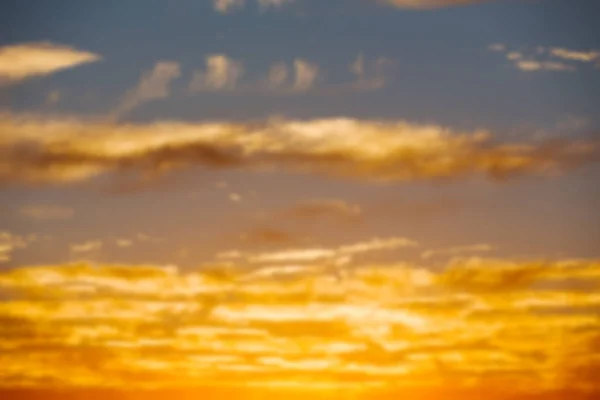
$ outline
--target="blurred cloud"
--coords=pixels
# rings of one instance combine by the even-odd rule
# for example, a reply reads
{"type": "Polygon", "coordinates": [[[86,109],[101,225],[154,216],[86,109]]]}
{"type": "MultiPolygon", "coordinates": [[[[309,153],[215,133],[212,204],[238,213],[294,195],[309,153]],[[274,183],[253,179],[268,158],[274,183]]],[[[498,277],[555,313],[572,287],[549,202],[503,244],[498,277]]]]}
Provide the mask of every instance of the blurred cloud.
{"type": "Polygon", "coordinates": [[[55,73],[62,70],[72,68],[81,65],[98,61],[102,58],[98,55],[90,52],[82,51],[67,46],[44,42],[38,43],[28,43],[18,44],[0,47],[0,85],[19,82],[30,78],[48,75],[55,73]]]}
{"type": "Polygon", "coordinates": [[[333,248],[317,247],[319,248],[295,248],[282,251],[268,252],[256,254],[246,254],[238,252],[227,252],[224,254],[234,254],[236,259],[242,258],[251,263],[295,263],[325,261],[329,261],[338,265],[347,264],[354,256],[367,253],[386,250],[395,250],[407,247],[412,247],[417,246],[417,242],[404,238],[389,238],[385,239],[375,238],[367,241],[333,248]]]}
{"type": "MultiPolygon", "coordinates": [[[[237,10],[244,8],[247,2],[246,0],[213,0],[213,4],[215,11],[225,14],[237,10]]],[[[263,10],[271,8],[277,8],[293,2],[295,0],[256,0],[257,5],[263,10]]]]}
{"type": "Polygon", "coordinates": [[[494,1],[492,0],[374,0],[380,3],[400,8],[421,9],[429,9],[446,7],[461,6],[475,4],[494,1]]]}
{"type": "Polygon", "coordinates": [[[146,124],[130,124],[69,118],[51,118],[5,114],[0,116],[0,182],[4,184],[17,183],[70,183],[86,181],[106,174],[138,173],[146,180],[175,170],[197,166],[221,169],[243,168],[247,170],[262,170],[274,168],[370,181],[402,181],[456,179],[484,177],[494,181],[534,174],[555,174],[600,161],[600,145],[593,140],[563,139],[514,143],[500,143],[487,131],[462,132],[436,125],[427,125],[402,121],[382,121],[339,118],[308,120],[293,120],[275,119],[264,122],[240,123],[216,122],[157,122],[146,124]]]}
{"type": "Polygon", "coordinates": [[[244,67],[242,62],[233,59],[223,54],[216,54],[206,57],[206,69],[203,71],[196,71],[189,87],[190,91],[194,92],[203,91],[212,91],[233,90],[237,85],[244,73],[244,67]]]}
{"type": "Polygon", "coordinates": [[[72,253],[90,253],[99,250],[103,247],[103,245],[102,241],[98,240],[94,240],[92,241],[88,241],[70,245],[70,249],[72,253]]]}
{"type": "Polygon", "coordinates": [[[245,4],[245,0],[213,0],[214,9],[219,12],[223,13],[227,13],[232,11],[236,9],[242,8],[245,4]]]}
{"type": "Polygon", "coordinates": [[[302,202],[288,208],[276,214],[282,217],[302,219],[315,219],[332,217],[336,217],[353,220],[361,218],[362,210],[360,206],[355,204],[351,204],[345,201],[336,199],[322,199],[320,200],[313,200],[302,202]]]}
{"type": "Polygon", "coordinates": [[[293,90],[301,92],[306,91],[312,88],[316,82],[319,76],[319,70],[318,66],[307,61],[302,59],[294,59],[294,65],[295,77],[293,85],[293,90]]]}
{"type": "Polygon", "coordinates": [[[421,259],[430,259],[437,256],[454,256],[465,253],[482,252],[488,252],[493,250],[495,248],[493,246],[486,244],[479,244],[475,245],[465,246],[460,246],[448,248],[433,250],[427,250],[421,253],[421,259]]]}
{"type": "Polygon", "coordinates": [[[564,48],[548,48],[540,46],[536,47],[535,50],[526,51],[522,50],[510,50],[506,45],[497,43],[489,46],[489,50],[504,54],[507,59],[517,68],[523,71],[529,72],[542,71],[575,71],[579,68],[575,63],[579,64],[596,62],[600,61],[600,51],[593,50],[587,51],[576,50],[564,48]]]}
{"type": "MultiPolygon", "coordinates": [[[[288,244],[296,241],[299,238],[283,230],[269,227],[257,227],[247,232],[242,235],[243,240],[251,244],[262,245],[275,245],[288,244]]],[[[227,252],[224,254],[235,254],[233,253],[227,252]]]]}
{"type": "Polygon", "coordinates": [[[58,103],[61,100],[62,96],[62,92],[58,90],[54,90],[47,94],[45,103],[48,105],[54,105],[58,103]]]}
{"type": "Polygon", "coordinates": [[[12,255],[13,252],[18,249],[27,247],[31,242],[35,241],[35,235],[30,235],[25,237],[20,235],[17,235],[7,231],[0,231],[0,263],[3,263],[11,261],[12,255]]]}
{"type": "Polygon", "coordinates": [[[23,216],[35,220],[63,220],[72,218],[75,212],[72,208],[60,206],[44,204],[37,205],[27,205],[20,208],[19,213],[23,216]]]}
{"type": "Polygon", "coordinates": [[[165,98],[170,95],[170,88],[172,81],[180,77],[181,73],[180,67],[178,63],[170,61],[161,61],[155,64],[153,69],[142,76],[137,86],[126,94],[122,102],[116,111],[116,115],[120,115],[124,113],[128,112],[144,103],[165,98]]]}

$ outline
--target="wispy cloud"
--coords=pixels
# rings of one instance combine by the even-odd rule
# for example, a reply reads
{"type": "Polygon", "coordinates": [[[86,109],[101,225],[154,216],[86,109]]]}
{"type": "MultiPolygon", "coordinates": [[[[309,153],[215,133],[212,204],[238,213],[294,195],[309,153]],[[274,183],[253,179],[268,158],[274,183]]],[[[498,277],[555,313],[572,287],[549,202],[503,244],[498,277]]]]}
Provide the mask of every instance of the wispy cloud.
{"type": "Polygon", "coordinates": [[[491,251],[495,248],[493,246],[486,244],[475,244],[477,245],[461,246],[453,247],[441,249],[431,250],[427,250],[421,253],[421,259],[430,259],[437,256],[455,256],[466,253],[487,252],[491,251]]]}
{"type": "Polygon", "coordinates": [[[526,51],[522,49],[516,50],[510,50],[505,44],[493,44],[488,47],[491,51],[503,53],[508,60],[513,63],[515,67],[523,71],[529,72],[540,71],[576,71],[578,68],[578,64],[595,62],[600,61],[600,51],[584,51],[561,48],[552,48],[538,47],[534,50],[526,51]]]}
{"type": "Polygon", "coordinates": [[[563,48],[550,48],[549,51],[552,56],[560,58],[567,60],[572,60],[582,62],[589,62],[600,61],[600,51],[596,50],[592,51],[584,51],[574,50],[563,48]]]}
{"type": "Polygon", "coordinates": [[[529,72],[534,71],[543,71],[541,70],[550,71],[574,71],[577,69],[575,67],[561,62],[553,62],[547,61],[543,62],[531,60],[515,60],[515,66],[520,70],[529,72]]]}
{"type": "MultiPolygon", "coordinates": [[[[491,2],[494,0],[371,0],[372,3],[399,8],[412,9],[434,9],[448,7],[472,5],[487,2],[491,2]]],[[[244,8],[246,4],[252,2],[249,0],[213,0],[214,9],[218,12],[225,14],[244,8]]],[[[271,8],[279,8],[292,3],[296,0],[256,0],[256,4],[263,10],[271,8]]]]}
{"type": "Polygon", "coordinates": [[[43,42],[41,43],[26,43],[0,47],[0,85],[3,84],[19,82],[29,78],[48,75],[55,73],[62,70],[98,61],[102,58],[99,55],[89,52],[79,50],[66,46],[43,42]]]}
{"type": "Polygon", "coordinates": [[[462,6],[494,1],[492,0],[374,0],[380,3],[400,8],[419,9],[430,9],[447,7],[462,6]]]}
{"type": "Polygon", "coordinates": [[[11,233],[7,231],[0,231],[0,263],[4,263],[10,261],[12,257],[12,253],[18,249],[26,248],[31,242],[35,241],[35,235],[24,236],[11,233]]]}
{"type": "Polygon", "coordinates": [[[54,205],[40,204],[38,205],[27,205],[20,208],[19,213],[23,216],[35,220],[61,220],[70,219],[76,213],[72,208],[54,205]]]}
{"type": "MultiPolygon", "coordinates": [[[[213,0],[213,4],[215,11],[225,14],[244,8],[248,2],[245,0],[213,0]]],[[[256,4],[258,5],[260,9],[264,10],[272,8],[278,8],[291,3],[295,0],[256,0],[256,4]]]]}
{"type": "Polygon", "coordinates": [[[307,91],[312,88],[315,84],[319,76],[319,70],[318,66],[307,61],[302,59],[295,59],[293,65],[294,65],[295,77],[292,90],[299,92],[303,92],[307,91]]]}
{"type": "Polygon", "coordinates": [[[320,247],[314,248],[297,248],[280,251],[262,253],[258,254],[246,254],[238,252],[226,252],[229,254],[235,254],[235,258],[241,258],[250,263],[258,264],[267,263],[296,263],[325,261],[339,265],[343,265],[351,261],[354,256],[372,252],[387,250],[394,250],[407,247],[412,247],[417,246],[417,242],[404,238],[394,238],[383,239],[377,238],[363,242],[331,248],[320,247]]]}
{"type": "Polygon", "coordinates": [[[512,143],[499,143],[489,131],[462,132],[435,125],[425,125],[403,121],[376,121],[339,118],[301,121],[274,119],[262,123],[190,122],[157,122],[149,124],[129,124],[71,119],[51,119],[6,115],[0,117],[0,182],[5,184],[42,182],[65,183],[86,181],[105,174],[138,173],[146,179],[160,176],[174,170],[196,166],[225,169],[230,168],[262,169],[275,167],[290,170],[372,181],[404,181],[482,177],[497,180],[532,174],[553,174],[600,161],[599,144],[593,140],[568,139],[512,143]]]}
{"type": "Polygon", "coordinates": [[[102,249],[103,245],[102,241],[98,240],[92,240],[84,242],[73,244],[70,247],[71,252],[79,254],[84,253],[89,253],[97,251],[102,249]]]}
{"type": "MultiPolygon", "coordinates": [[[[268,227],[258,227],[248,231],[241,236],[244,241],[251,244],[260,245],[277,245],[288,244],[296,241],[298,238],[294,235],[286,231],[280,229],[268,227]]],[[[229,251],[224,254],[230,253],[229,251]]]]}
{"type": "Polygon", "coordinates": [[[214,9],[221,13],[227,13],[237,9],[243,8],[245,4],[245,0],[213,0],[214,9]]]}
{"type": "Polygon", "coordinates": [[[144,103],[165,98],[170,95],[170,88],[172,81],[180,77],[181,73],[180,67],[178,63],[170,61],[161,61],[155,64],[153,69],[142,76],[137,86],[127,93],[116,111],[116,116],[128,112],[144,103]]]}
{"type": "Polygon", "coordinates": [[[233,90],[237,85],[244,74],[245,70],[243,63],[227,56],[222,54],[209,55],[206,59],[206,66],[205,70],[196,71],[189,86],[190,91],[194,92],[205,91],[214,91],[233,90]]]}
{"type": "Polygon", "coordinates": [[[194,92],[222,92],[250,94],[296,95],[305,94],[333,94],[354,91],[358,92],[379,90],[389,82],[388,67],[395,63],[384,57],[379,57],[373,60],[367,60],[361,52],[349,67],[356,79],[340,83],[329,83],[325,81],[324,72],[320,65],[315,62],[299,57],[294,58],[291,62],[276,61],[267,67],[261,79],[253,80],[244,79],[246,73],[245,62],[235,59],[225,54],[215,54],[207,56],[205,68],[195,72],[189,85],[189,91],[194,92]]]}
{"type": "Polygon", "coordinates": [[[276,213],[277,217],[304,219],[326,218],[333,217],[340,217],[346,219],[355,219],[360,218],[362,211],[361,207],[355,204],[351,204],[345,201],[336,199],[322,199],[320,200],[311,200],[298,203],[280,212],[276,213]]]}

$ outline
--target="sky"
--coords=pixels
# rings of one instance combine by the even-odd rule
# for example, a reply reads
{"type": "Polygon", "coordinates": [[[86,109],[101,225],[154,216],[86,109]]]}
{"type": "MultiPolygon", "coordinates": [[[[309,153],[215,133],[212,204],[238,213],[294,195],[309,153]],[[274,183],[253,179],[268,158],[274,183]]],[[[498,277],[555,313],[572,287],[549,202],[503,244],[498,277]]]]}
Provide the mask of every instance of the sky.
{"type": "Polygon", "coordinates": [[[4,0],[0,6],[0,361],[0,394],[22,399],[137,398],[258,398],[389,399],[401,397],[461,399],[590,399],[600,393],[592,372],[600,366],[600,113],[600,33],[595,20],[600,7],[595,0],[111,0],[96,2],[76,0],[4,0]]]}

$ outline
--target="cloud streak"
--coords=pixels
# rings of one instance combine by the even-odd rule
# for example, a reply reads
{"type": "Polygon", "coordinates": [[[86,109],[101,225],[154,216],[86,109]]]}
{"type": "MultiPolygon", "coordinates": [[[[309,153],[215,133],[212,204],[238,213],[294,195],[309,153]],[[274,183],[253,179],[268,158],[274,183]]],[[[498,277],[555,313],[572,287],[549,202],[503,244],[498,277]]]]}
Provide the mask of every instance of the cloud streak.
{"type": "Polygon", "coordinates": [[[72,208],[53,205],[40,204],[38,205],[27,205],[20,208],[19,213],[23,216],[30,219],[35,220],[41,221],[56,220],[64,220],[72,218],[75,212],[72,208]]]}
{"type": "Polygon", "coordinates": [[[89,52],[79,50],[66,46],[45,42],[39,43],[26,43],[0,47],[0,85],[5,84],[11,84],[35,77],[46,76],[67,69],[89,63],[95,62],[101,59],[99,55],[89,52]]]}
{"type": "Polygon", "coordinates": [[[600,61],[600,51],[585,51],[562,48],[552,48],[538,47],[533,51],[526,52],[521,50],[509,50],[506,45],[496,43],[489,46],[491,51],[502,53],[516,68],[526,72],[548,71],[561,72],[572,72],[578,70],[578,64],[582,64],[596,62],[600,61]]]}
{"type": "Polygon", "coordinates": [[[86,181],[102,175],[136,173],[145,179],[160,176],[175,170],[199,166],[216,169],[241,168],[259,170],[278,168],[292,171],[371,181],[405,181],[447,179],[464,179],[478,176],[498,180],[525,175],[557,173],[598,162],[600,153],[597,141],[555,140],[526,143],[497,143],[488,131],[458,132],[441,126],[417,124],[403,121],[378,121],[347,119],[343,118],[299,121],[289,120],[271,120],[263,123],[189,122],[158,122],[150,124],[122,124],[111,122],[6,115],[0,116],[0,180],[3,184],[16,183],[70,183],[86,181]]]}
{"type": "Polygon", "coordinates": [[[171,61],[159,61],[152,70],[144,74],[141,78],[137,86],[126,94],[122,102],[116,111],[116,115],[120,115],[124,113],[128,112],[142,104],[148,102],[165,98],[170,95],[170,86],[172,81],[180,77],[181,71],[179,64],[171,61]]]}
{"type": "Polygon", "coordinates": [[[375,0],[380,3],[399,8],[418,9],[431,9],[449,7],[471,5],[494,1],[492,0],[375,0]]]}

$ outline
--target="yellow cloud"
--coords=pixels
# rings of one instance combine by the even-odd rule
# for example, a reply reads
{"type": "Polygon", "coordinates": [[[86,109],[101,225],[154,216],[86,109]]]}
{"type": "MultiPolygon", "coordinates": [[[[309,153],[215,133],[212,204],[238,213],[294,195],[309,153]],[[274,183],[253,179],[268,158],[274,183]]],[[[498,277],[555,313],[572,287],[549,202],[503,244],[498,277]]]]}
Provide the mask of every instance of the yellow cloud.
{"type": "Polygon", "coordinates": [[[88,52],[78,50],[65,46],[58,45],[50,43],[28,43],[8,46],[0,47],[0,84],[4,82],[12,83],[21,81],[32,77],[48,75],[62,70],[97,61],[101,59],[99,55],[88,52]]]}
{"type": "Polygon", "coordinates": [[[551,48],[549,51],[552,56],[560,58],[567,60],[571,60],[583,62],[591,62],[595,61],[600,60],[600,51],[585,51],[575,50],[563,48],[551,48]]]}
{"type": "MultiPolygon", "coordinates": [[[[556,393],[567,385],[574,390],[600,390],[594,376],[578,373],[598,367],[598,354],[600,260],[562,260],[551,262],[473,259],[452,260],[444,269],[436,272],[411,263],[359,264],[346,270],[344,276],[332,276],[318,261],[301,266],[272,266],[257,270],[242,265],[217,266],[186,271],[173,266],[69,264],[17,268],[0,272],[0,289],[5,299],[0,305],[0,344],[2,365],[0,382],[10,382],[10,386],[46,387],[48,382],[60,382],[61,387],[202,387],[215,384],[224,387],[240,387],[249,382],[258,387],[298,387],[324,394],[332,388],[338,394],[361,387],[372,395],[375,388],[400,393],[427,387],[441,395],[486,388],[504,387],[503,398],[556,393]],[[276,273],[279,267],[294,280],[276,273]]],[[[339,248],[358,249],[354,244],[339,248]]],[[[473,394],[461,398],[479,398],[473,394]]]]}
{"type": "Polygon", "coordinates": [[[461,132],[440,126],[419,124],[402,121],[377,121],[340,118],[298,121],[276,119],[262,123],[190,122],[159,122],[148,124],[122,124],[111,122],[71,119],[55,119],[5,114],[0,116],[0,183],[44,182],[67,183],[84,181],[106,174],[138,172],[146,179],[158,176],[174,170],[197,165],[212,168],[243,168],[257,170],[276,167],[296,171],[372,181],[402,181],[444,179],[463,179],[479,176],[495,180],[524,175],[556,173],[599,161],[599,144],[592,140],[570,140],[524,143],[499,143],[486,131],[461,132]]]}

